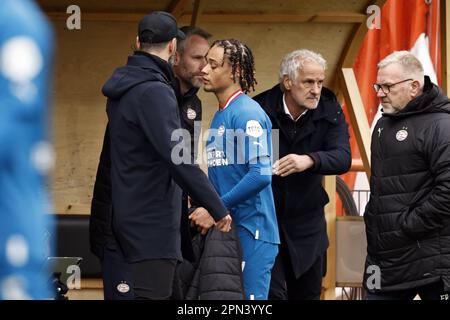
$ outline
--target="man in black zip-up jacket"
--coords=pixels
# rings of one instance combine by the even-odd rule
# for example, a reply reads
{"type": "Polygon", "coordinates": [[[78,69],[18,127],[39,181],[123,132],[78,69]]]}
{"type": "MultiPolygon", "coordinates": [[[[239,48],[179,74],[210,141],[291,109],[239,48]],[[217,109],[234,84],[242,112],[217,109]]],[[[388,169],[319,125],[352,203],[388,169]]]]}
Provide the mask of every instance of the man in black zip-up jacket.
{"type": "Polygon", "coordinates": [[[326,252],[328,245],[324,207],[330,201],[322,185],[323,175],[342,174],[350,169],[351,159],[348,129],[342,110],[333,93],[322,86],[325,76],[326,63],[321,55],[309,50],[296,50],[285,56],[281,64],[279,78],[280,84],[254,98],[263,108],[270,117],[274,130],[279,129],[279,141],[273,141],[274,148],[278,144],[280,160],[273,164],[276,170],[272,180],[272,185],[281,240],[280,251],[272,271],[272,278],[269,299],[320,299],[322,277],[325,272],[326,252]]]}
{"type": "Polygon", "coordinates": [[[364,278],[364,285],[368,292],[368,299],[413,299],[418,293],[422,299],[447,299],[450,287],[450,101],[441,91],[424,73],[421,63],[415,56],[406,51],[393,52],[378,64],[377,82],[374,86],[383,108],[383,115],[376,125],[372,135],[372,172],[370,184],[371,192],[370,199],[365,211],[365,218],[368,247],[364,278]]]}
{"type": "MultiPolygon", "coordinates": [[[[173,87],[175,79],[168,60],[174,53],[176,46],[176,36],[184,36],[177,28],[175,18],[164,12],[154,12],[142,19],[139,25],[138,51],[129,58],[126,66],[118,68],[103,88],[103,92],[108,98],[107,106],[111,169],[112,230],[113,236],[131,269],[135,298],[163,299],[170,297],[176,262],[181,260],[180,242],[181,190],[178,185],[184,189],[212,214],[221,229],[225,231],[229,229],[229,217],[224,206],[205,175],[198,166],[190,163],[174,164],[172,150],[179,141],[172,141],[172,133],[181,127],[177,102],[173,87]]],[[[126,292],[126,286],[120,286],[126,292]]]]}
{"type": "MultiPolygon", "coordinates": [[[[179,29],[185,34],[186,39],[178,39],[176,56],[175,57],[173,68],[177,80],[176,94],[177,92],[181,124],[183,128],[190,133],[184,136],[191,140],[189,145],[192,159],[193,162],[197,159],[199,138],[200,138],[202,115],[202,102],[197,96],[199,88],[203,85],[203,74],[202,70],[206,64],[205,57],[209,49],[208,39],[212,36],[201,28],[186,26],[179,29]]],[[[191,242],[192,237],[188,211],[189,205],[188,194],[183,191],[181,230],[181,242],[183,259],[193,261],[194,257],[191,242]]]]}

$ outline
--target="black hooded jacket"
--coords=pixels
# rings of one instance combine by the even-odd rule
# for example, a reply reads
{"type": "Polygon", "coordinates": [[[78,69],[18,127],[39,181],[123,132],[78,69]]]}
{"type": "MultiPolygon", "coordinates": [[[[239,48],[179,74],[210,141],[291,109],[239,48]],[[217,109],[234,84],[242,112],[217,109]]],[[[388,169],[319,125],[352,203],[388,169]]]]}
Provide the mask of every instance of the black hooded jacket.
{"type": "Polygon", "coordinates": [[[371,291],[387,291],[408,289],[431,283],[442,279],[446,290],[450,290],[450,101],[437,86],[431,83],[428,77],[425,77],[424,93],[408,103],[406,107],[396,114],[384,114],[377,123],[372,135],[372,174],[370,183],[371,193],[364,217],[368,244],[364,284],[371,291]],[[376,286],[375,271],[381,276],[380,288],[376,286]]]}
{"type": "MultiPolygon", "coordinates": [[[[112,220],[111,180],[110,176],[111,166],[109,127],[109,123],[105,130],[104,138],[95,181],[91,205],[90,224],[90,247],[92,252],[102,260],[103,255],[103,251],[106,247],[112,250],[117,250],[117,244],[112,232],[112,220]]],[[[184,129],[188,130],[190,134],[192,157],[194,158],[197,153],[195,147],[194,141],[198,141],[202,116],[202,105],[196,94],[199,89],[193,88],[183,95],[181,94],[179,86],[179,81],[171,81],[176,93],[177,93],[181,124],[184,129]]],[[[187,210],[187,196],[184,192],[182,204],[184,217],[181,222],[182,242],[182,250],[184,258],[192,258],[192,249],[188,241],[183,241],[183,237],[189,240],[189,227],[190,223],[186,214],[187,210]]],[[[147,74],[148,80],[161,81],[163,79],[155,74],[147,74]]]]}
{"type": "MultiPolygon", "coordinates": [[[[180,128],[180,117],[175,93],[173,88],[175,79],[168,63],[156,56],[141,52],[137,52],[129,58],[126,66],[118,68],[103,87],[103,93],[108,98],[107,109],[109,122],[104,145],[109,145],[111,166],[111,200],[114,210],[105,207],[102,212],[107,216],[91,218],[91,223],[96,218],[96,226],[91,226],[91,243],[94,253],[102,241],[94,238],[100,233],[111,235],[110,222],[112,215],[114,235],[129,263],[147,259],[181,259],[180,244],[181,187],[190,194],[218,220],[226,215],[226,209],[206,176],[196,164],[174,164],[172,151],[179,142],[171,138],[173,131],[180,128]]],[[[99,184],[100,188],[95,188],[93,205],[101,206],[103,201],[95,201],[96,195],[108,200],[107,193],[108,174],[104,182],[99,184]]],[[[105,146],[100,159],[108,157],[105,146]]],[[[108,159],[104,159],[106,166],[98,171],[107,170],[108,159]]],[[[107,237],[102,240],[107,244],[113,240],[107,237]]]]}
{"type": "Polygon", "coordinates": [[[328,195],[322,186],[323,175],[338,174],[345,173],[350,168],[351,158],[348,129],[342,110],[333,93],[328,88],[323,88],[318,106],[315,110],[310,110],[296,122],[291,119],[285,114],[283,106],[283,94],[279,84],[260,94],[254,98],[270,117],[273,127],[273,132],[279,129],[279,140],[272,142],[274,146],[279,146],[279,154],[280,158],[292,153],[301,155],[308,154],[314,159],[314,167],[303,172],[292,174],[286,177],[273,176],[272,185],[278,223],[282,240],[282,250],[287,248],[295,275],[299,277],[312,266],[319,256],[325,252],[328,246],[328,242],[324,212],[324,207],[329,201],[328,195]]]}

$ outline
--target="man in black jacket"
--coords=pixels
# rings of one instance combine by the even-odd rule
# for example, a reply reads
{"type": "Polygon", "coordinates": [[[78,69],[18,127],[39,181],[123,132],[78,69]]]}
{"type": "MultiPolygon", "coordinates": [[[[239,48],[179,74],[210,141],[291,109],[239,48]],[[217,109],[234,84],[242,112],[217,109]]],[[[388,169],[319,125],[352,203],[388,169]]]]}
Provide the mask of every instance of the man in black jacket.
{"type": "Polygon", "coordinates": [[[418,293],[421,299],[449,299],[450,285],[450,101],[428,77],[424,77],[423,67],[417,58],[406,50],[390,54],[378,64],[377,82],[374,87],[383,107],[382,117],[377,123],[372,134],[371,155],[372,174],[370,183],[371,195],[364,214],[368,245],[364,279],[364,285],[368,292],[367,299],[413,299],[418,293]]]}
{"type": "Polygon", "coordinates": [[[320,299],[322,278],[325,272],[326,251],[328,244],[324,207],[330,201],[322,186],[323,175],[346,173],[350,167],[351,163],[348,128],[341,108],[332,92],[322,87],[325,76],[326,62],[321,55],[308,50],[296,50],[285,56],[282,61],[279,76],[279,84],[254,98],[263,108],[269,116],[275,129],[279,129],[279,154],[281,159],[274,164],[274,174],[272,185],[281,240],[280,252],[273,268],[269,299],[320,299]]]}
{"type": "Polygon", "coordinates": [[[203,84],[202,78],[204,74],[202,70],[206,64],[205,57],[209,49],[209,45],[208,40],[211,36],[208,32],[196,27],[185,26],[179,29],[185,34],[185,39],[178,39],[176,56],[175,56],[173,68],[177,81],[181,123],[183,128],[189,131],[191,153],[194,160],[197,156],[199,135],[201,130],[202,110],[202,104],[197,95],[199,89],[203,84]]]}
{"type": "MultiPolygon", "coordinates": [[[[137,44],[138,51],[128,59],[127,65],[117,69],[103,88],[103,93],[108,97],[107,110],[109,121],[104,143],[109,147],[102,150],[101,161],[105,156],[105,162],[110,161],[111,173],[106,175],[105,186],[110,182],[112,207],[105,203],[105,217],[97,217],[97,222],[93,228],[91,218],[91,244],[94,250],[102,249],[100,241],[104,241],[103,253],[113,250],[116,255],[112,257],[113,263],[102,263],[102,267],[114,268],[124,266],[123,261],[131,266],[128,270],[134,289],[133,298],[165,299],[171,295],[173,277],[177,260],[181,260],[180,243],[181,192],[177,184],[190,194],[211,213],[222,231],[228,231],[230,227],[230,217],[207,178],[197,165],[190,163],[175,165],[171,157],[173,148],[177,142],[172,140],[172,133],[180,127],[179,111],[174,88],[176,88],[175,79],[169,61],[173,59],[176,48],[176,36],[184,37],[183,33],[177,29],[175,19],[170,14],[163,12],[153,12],[142,19],[139,24],[137,44]],[[98,241],[98,236],[102,237],[102,232],[108,236],[98,241]],[[110,228],[111,215],[113,228],[110,228]]],[[[121,283],[111,289],[124,293],[132,291],[127,283],[121,283]]],[[[108,189],[99,187],[94,192],[94,201],[97,196],[107,196],[108,189]]],[[[100,204],[93,201],[93,207],[100,204]]],[[[107,166],[101,169],[107,171],[107,166]]]]}
{"type": "MultiPolygon", "coordinates": [[[[200,28],[188,26],[184,26],[179,29],[185,34],[185,39],[178,38],[177,47],[173,68],[177,81],[177,94],[182,128],[188,131],[182,136],[189,142],[183,146],[190,148],[191,158],[192,162],[196,161],[198,152],[198,146],[201,129],[202,111],[202,104],[197,95],[199,89],[203,84],[203,78],[204,74],[202,70],[206,64],[205,57],[209,49],[208,39],[212,36],[200,28]]],[[[183,192],[182,208],[181,235],[181,242],[183,259],[194,260],[194,255],[191,244],[191,234],[188,210],[189,205],[187,192],[183,192]]]]}

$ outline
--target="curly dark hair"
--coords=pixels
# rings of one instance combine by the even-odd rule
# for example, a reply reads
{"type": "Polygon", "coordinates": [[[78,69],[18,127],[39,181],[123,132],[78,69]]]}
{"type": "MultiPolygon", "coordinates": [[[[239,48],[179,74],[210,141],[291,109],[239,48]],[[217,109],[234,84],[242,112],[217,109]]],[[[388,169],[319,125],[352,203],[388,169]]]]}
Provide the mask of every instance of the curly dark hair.
{"type": "Polygon", "coordinates": [[[250,92],[250,89],[255,92],[255,86],[257,83],[255,76],[254,58],[252,53],[249,47],[241,42],[237,40],[233,39],[227,39],[225,40],[218,40],[214,41],[211,47],[218,46],[224,48],[224,56],[227,56],[229,60],[232,67],[232,72],[235,82],[238,74],[239,78],[239,83],[243,91],[246,93],[250,92]]]}

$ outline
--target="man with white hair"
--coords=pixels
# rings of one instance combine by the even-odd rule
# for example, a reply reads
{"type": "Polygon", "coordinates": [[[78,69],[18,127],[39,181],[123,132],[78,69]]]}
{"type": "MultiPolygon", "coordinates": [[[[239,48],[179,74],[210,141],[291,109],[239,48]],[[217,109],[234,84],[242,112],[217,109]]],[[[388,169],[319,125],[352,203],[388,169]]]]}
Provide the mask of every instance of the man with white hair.
{"type": "Polygon", "coordinates": [[[350,168],[351,162],[348,128],[341,108],[332,92],[323,86],[325,76],[326,62],[322,56],[312,51],[303,49],[294,51],[286,55],[281,62],[279,84],[254,98],[261,105],[272,121],[273,129],[279,129],[279,146],[280,160],[274,164],[274,175],[272,185],[281,240],[280,251],[273,269],[269,299],[320,299],[322,278],[326,269],[326,251],[328,244],[324,207],[330,201],[322,185],[323,175],[343,174],[350,168]]]}
{"type": "Polygon", "coordinates": [[[415,56],[406,51],[399,51],[391,54],[379,62],[377,78],[374,89],[381,102],[383,114],[374,129],[372,136],[372,159],[371,196],[364,215],[368,242],[364,284],[367,291],[367,298],[375,300],[390,299],[413,299],[418,293],[421,299],[449,299],[450,283],[450,101],[442,92],[424,73],[421,63],[415,56]]]}

